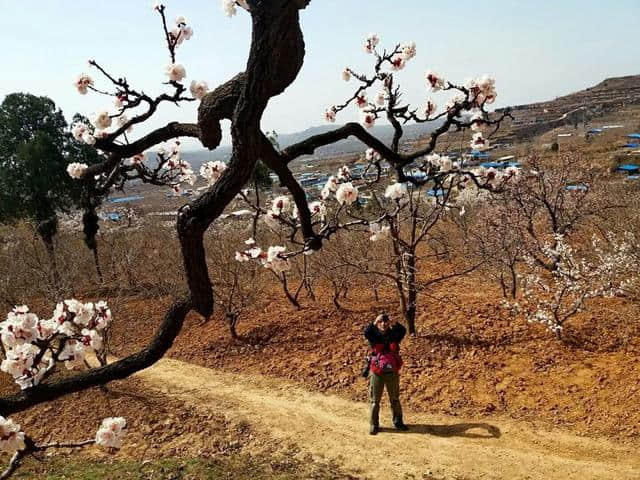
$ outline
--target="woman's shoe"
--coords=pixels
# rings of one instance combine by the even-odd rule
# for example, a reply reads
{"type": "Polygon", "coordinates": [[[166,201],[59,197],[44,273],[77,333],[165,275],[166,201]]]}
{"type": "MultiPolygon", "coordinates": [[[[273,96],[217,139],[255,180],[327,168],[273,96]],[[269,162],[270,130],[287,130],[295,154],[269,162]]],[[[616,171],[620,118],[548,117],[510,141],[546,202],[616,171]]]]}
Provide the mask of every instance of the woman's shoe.
{"type": "Polygon", "coordinates": [[[401,422],[399,422],[394,425],[397,430],[405,431],[409,430],[409,427],[403,423],[401,422]]]}

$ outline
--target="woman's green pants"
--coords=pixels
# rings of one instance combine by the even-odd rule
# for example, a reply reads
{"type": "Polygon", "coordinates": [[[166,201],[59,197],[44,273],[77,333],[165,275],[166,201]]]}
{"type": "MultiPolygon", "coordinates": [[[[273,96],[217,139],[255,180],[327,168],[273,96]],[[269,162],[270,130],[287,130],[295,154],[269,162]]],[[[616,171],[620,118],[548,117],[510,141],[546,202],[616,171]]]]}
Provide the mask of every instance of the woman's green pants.
{"type": "Polygon", "coordinates": [[[402,424],[402,410],[399,397],[400,393],[399,382],[400,377],[398,373],[385,373],[379,376],[371,372],[369,388],[370,404],[370,425],[379,426],[379,417],[380,403],[385,386],[386,387],[390,402],[392,411],[394,425],[402,424]]]}

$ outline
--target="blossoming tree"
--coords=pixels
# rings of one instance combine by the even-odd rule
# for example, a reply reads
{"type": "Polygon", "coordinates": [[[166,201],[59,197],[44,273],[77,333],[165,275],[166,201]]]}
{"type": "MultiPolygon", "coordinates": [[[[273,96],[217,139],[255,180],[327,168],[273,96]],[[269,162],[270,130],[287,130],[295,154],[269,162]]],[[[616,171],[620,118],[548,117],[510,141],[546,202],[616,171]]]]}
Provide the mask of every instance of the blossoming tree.
{"type": "MultiPolygon", "coordinates": [[[[199,173],[209,182],[209,187],[179,210],[176,224],[187,285],[187,294],[173,302],[150,343],[138,352],[98,368],[86,364],[84,371],[61,378],[50,378],[53,366],[81,358],[91,349],[98,349],[101,322],[108,318],[103,304],[81,307],[72,301],[62,302],[51,320],[36,320],[23,308],[10,313],[5,325],[14,325],[17,315],[26,326],[26,336],[10,337],[5,357],[6,369],[23,387],[20,392],[0,398],[1,427],[10,441],[0,444],[3,449],[16,452],[14,459],[41,448],[21,435],[20,428],[8,419],[9,415],[74,392],[121,379],[153,364],[165,354],[179,333],[187,314],[192,310],[209,319],[213,311],[214,295],[202,236],[251,178],[258,159],[274,172],[291,196],[295,211],[288,212],[284,201],[274,201],[266,215],[272,220],[288,222],[295,251],[275,244],[263,250],[255,245],[239,253],[239,260],[258,260],[276,272],[287,271],[290,257],[320,250],[324,241],[340,230],[354,225],[369,228],[378,239],[398,229],[399,212],[411,212],[417,189],[430,185],[450,191],[452,196],[437,200],[417,217],[411,213],[405,215],[422,226],[438,216],[465,188],[496,189],[512,175],[468,169],[444,156],[432,155],[439,138],[452,129],[472,129],[471,147],[481,149],[488,145],[481,128],[498,127],[504,116],[490,116],[487,108],[496,98],[495,83],[490,77],[480,77],[460,86],[430,71],[425,77],[427,88],[456,93],[440,113],[430,99],[422,109],[403,103],[395,75],[416,56],[415,44],[399,45],[389,51],[380,51],[377,35],[367,37],[364,47],[375,63],[372,74],[364,75],[347,68],[343,73],[344,80],[355,79],[359,85],[351,98],[326,110],[325,117],[330,122],[351,105],[361,110],[361,123],[350,123],[323,134],[317,135],[279,151],[260,129],[260,121],[270,99],[282,93],[296,78],[304,61],[305,47],[299,19],[300,11],[308,6],[311,0],[222,0],[224,12],[231,17],[240,12],[252,22],[252,37],[245,70],[211,91],[203,80],[187,81],[187,69],[177,59],[194,34],[185,17],[179,16],[171,23],[164,6],[155,2],[153,9],[160,19],[169,60],[165,70],[165,91],[153,97],[92,59],[89,63],[101,80],[82,73],[74,84],[80,94],[97,94],[109,99],[110,106],[95,115],[91,124],[75,124],[72,131],[75,138],[95,147],[105,156],[102,162],[89,166],[75,162],[68,166],[69,176],[92,186],[91,191],[101,194],[132,179],[179,189],[182,184],[195,182],[196,174],[181,156],[179,137],[195,137],[208,149],[216,149],[222,140],[221,120],[231,120],[232,154],[227,164],[212,162],[203,165],[199,173]],[[384,189],[386,198],[377,218],[359,218],[355,209],[359,192],[347,168],[327,184],[321,200],[311,203],[289,167],[292,161],[321,147],[352,136],[369,148],[370,185],[382,182],[382,160],[390,164],[395,179],[384,189]],[[151,118],[162,104],[200,101],[196,123],[171,122],[135,139],[136,127],[151,118]],[[409,122],[438,122],[426,144],[409,152],[401,152],[402,126],[409,122]],[[394,127],[394,139],[389,146],[372,135],[367,129],[383,119],[394,127]],[[152,159],[145,153],[160,144],[152,159]],[[381,90],[369,98],[369,92],[374,86],[381,90]]],[[[96,441],[110,447],[118,447],[123,424],[122,420],[110,420],[99,430],[96,441]]]]}
{"type": "MultiPolygon", "coordinates": [[[[452,209],[464,214],[464,205],[484,190],[496,191],[518,176],[518,169],[511,167],[503,171],[480,168],[470,168],[461,161],[434,152],[438,138],[453,129],[471,131],[470,149],[485,150],[489,144],[482,131],[490,127],[497,128],[508,113],[492,118],[485,108],[496,99],[495,81],[487,76],[472,79],[464,86],[455,85],[433,72],[426,73],[426,86],[433,92],[444,90],[456,92],[439,114],[434,100],[428,99],[423,108],[414,108],[403,102],[397,74],[416,56],[416,44],[397,45],[390,51],[379,49],[379,36],[372,34],[365,39],[364,50],[373,57],[373,72],[367,76],[347,67],[341,74],[344,81],[356,80],[357,86],[353,95],[342,104],[329,107],[324,114],[327,122],[335,122],[338,114],[352,105],[361,111],[361,124],[348,124],[336,131],[314,137],[284,150],[280,155],[292,159],[301,153],[310,154],[318,146],[353,134],[371,146],[365,153],[366,168],[356,174],[345,165],[329,178],[318,200],[309,204],[316,236],[325,239],[341,230],[365,226],[370,230],[372,242],[391,238],[391,255],[394,267],[391,272],[373,271],[369,273],[388,277],[396,288],[402,312],[412,334],[416,333],[415,321],[420,283],[418,279],[418,249],[421,244],[430,244],[432,258],[442,257],[445,253],[434,236],[435,228],[452,209]],[[408,154],[400,154],[400,142],[404,134],[403,125],[411,122],[421,123],[434,122],[437,126],[426,146],[408,154]],[[381,145],[362,128],[371,128],[378,119],[385,119],[393,126],[394,134],[391,146],[381,145]],[[385,159],[392,167],[393,181],[383,187],[383,163],[385,159]],[[357,208],[363,192],[374,206],[366,214],[357,208]],[[380,88],[372,99],[369,91],[374,88],[380,88]]],[[[266,251],[256,246],[238,253],[238,261],[259,260],[267,267],[281,273],[290,268],[286,260],[300,253],[311,254],[312,250],[297,234],[304,226],[300,210],[286,195],[273,199],[270,210],[254,207],[272,229],[290,228],[289,240],[298,250],[287,253],[284,246],[269,247],[266,251]]],[[[435,276],[422,283],[422,287],[450,278],[463,272],[435,276]]]]}
{"type": "Polygon", "coordinates": [[[529,255],[525,257],[527,269],[520,275],[523,293],[520,299],[506,304],[516,314],[522,314],[529,323],[540,323],[556,334],[558,338],[562,338],[566,322],[587,308],[589,299],[604,297],[611,297],[624,292],[637,282],[637,274],[631,244],[611,238],[606,243],[596,237],[592,240],[591,259],[576,252],[563,235],[557,235],[553,242],[542,246],[539,253],[549,263],[555,265],[552,270],[541,269],[539,265],[542,258],[529,255]]]}

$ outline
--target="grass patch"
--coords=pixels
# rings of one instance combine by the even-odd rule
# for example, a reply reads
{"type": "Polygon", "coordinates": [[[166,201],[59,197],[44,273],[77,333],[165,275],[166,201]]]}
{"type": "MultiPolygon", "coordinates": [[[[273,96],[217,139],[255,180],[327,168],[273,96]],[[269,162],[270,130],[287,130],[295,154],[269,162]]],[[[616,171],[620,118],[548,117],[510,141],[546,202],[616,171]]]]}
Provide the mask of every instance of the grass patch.
{"type": "Polygon", "coordinates": [[[295,460],[290,457],[271,458],[240,453],[230,456],[222,456],[209,459],[168,459],[143,462],[137,461],[97,460],[78,457],[52,457],[43,461],[28,459],[12,478],[22,480],[32,479],[45,480],[213,480],[238,480],[242,479],[269,480],[296,480],[302,478],[322,480],[353,479],[357,478],[339,472],[339,468],[335,465],[295,460]]]}

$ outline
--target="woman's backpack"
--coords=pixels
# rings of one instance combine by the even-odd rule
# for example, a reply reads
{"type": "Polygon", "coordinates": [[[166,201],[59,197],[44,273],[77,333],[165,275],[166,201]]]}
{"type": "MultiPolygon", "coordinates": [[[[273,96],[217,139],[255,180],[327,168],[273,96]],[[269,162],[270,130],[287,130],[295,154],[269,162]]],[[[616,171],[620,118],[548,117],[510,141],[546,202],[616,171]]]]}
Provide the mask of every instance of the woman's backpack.
{"type": "Polygon", "coordinates": [[[397,343],[391,343],[389,349],[385,350],[384,345],[380,344],[374,345],[374,350],[371,356],[370,365],[370,371],[379,376],[386,373],[399,373],[403,363],[402,359],[398,353],[399,347],[397,343]]]}

